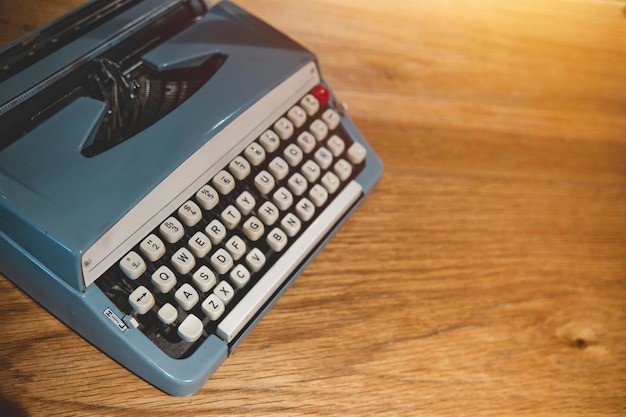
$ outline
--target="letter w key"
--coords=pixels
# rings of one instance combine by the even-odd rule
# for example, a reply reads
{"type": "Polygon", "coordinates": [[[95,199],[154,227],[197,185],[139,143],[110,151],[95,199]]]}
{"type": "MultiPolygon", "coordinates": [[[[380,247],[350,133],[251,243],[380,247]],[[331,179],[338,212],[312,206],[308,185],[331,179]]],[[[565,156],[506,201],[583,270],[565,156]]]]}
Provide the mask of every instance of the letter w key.
{"type": "Polygon", "coordinates": [[[171,260],[172,264],[178,272],[182,274],[186,274],[190,272],[196,264],[195,259],[191,252],[185,247],[182,247],[172,255],[171,260]]]}

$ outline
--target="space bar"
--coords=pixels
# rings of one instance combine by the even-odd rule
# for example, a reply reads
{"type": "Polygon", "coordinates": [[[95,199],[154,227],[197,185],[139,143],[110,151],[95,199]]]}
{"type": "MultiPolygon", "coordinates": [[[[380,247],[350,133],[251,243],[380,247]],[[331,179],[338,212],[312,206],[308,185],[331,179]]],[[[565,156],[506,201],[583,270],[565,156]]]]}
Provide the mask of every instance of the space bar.
{"type": "Polygon", "coordinates": [[[356,182],[352,180],[344,189],[310,225],[302,234],[256,284],[240,301],[222,321],[217,328],[217,335],[228,343],[232,341],[290,275],[290,274],[314,248],[361,195],[362,187],[356,182]]]}

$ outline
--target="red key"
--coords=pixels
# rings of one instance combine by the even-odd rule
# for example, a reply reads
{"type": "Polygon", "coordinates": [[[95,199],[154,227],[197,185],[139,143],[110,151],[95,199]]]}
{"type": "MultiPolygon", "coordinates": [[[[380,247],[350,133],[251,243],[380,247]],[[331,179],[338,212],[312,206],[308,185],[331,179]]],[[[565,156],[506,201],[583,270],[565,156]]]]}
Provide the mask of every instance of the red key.
{"type": "Polygon", "coordinates": [[[320,106],[321,106],[325,105],[328,101],[330,97],[330,93],[329,92],[324,86],[320,84],[313,88],[311,92],[311,94],[315,97],[316,97],[319,102],[320,106]]]}

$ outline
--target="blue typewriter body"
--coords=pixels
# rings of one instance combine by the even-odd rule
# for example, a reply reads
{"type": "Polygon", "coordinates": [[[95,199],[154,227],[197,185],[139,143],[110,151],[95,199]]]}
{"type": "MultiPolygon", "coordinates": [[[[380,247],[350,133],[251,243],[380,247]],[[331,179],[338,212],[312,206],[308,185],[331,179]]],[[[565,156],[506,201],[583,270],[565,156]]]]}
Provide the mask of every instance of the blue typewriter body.
{"type": "MultiPolygon", "coordinates": [[[[292,40],[230,2],[223,1],[211,7],[200,1],[123,1],[113,9],[107,2],[109,17],[83,26],[72,40],[47,34],[76,23],[65,16],[37,31],[40,57],[30,62],[22,50],[33,33],[4,48],[5,73],[0,73],[0,130],[11,133],[0,139],[0,272],[93,345],[148,382],[171,395],[189,395],[197,391],[243,339],[374,186],[381,174],[382,165],[321,78],[315,56],[292,40]],[[267,162],[251,162],[250,184],[238,180],[228,207],[236,207],[242,220],[227,230],[226,241],[213,240],[213,249],[224,248],[230,236],[241,235],[248,251],[259,245],[268,262],[241,290],[231,282],[239,297],[215,324],[207,325],[205,302],[212,290],[196,289],[192,276],[201,264],[213,269],[209,257],[196,254],[191,271],[175,272],[178,277],[172,293],[185,282],[195,289],[197,304],[188,310],[153,288],[150,274],[157,268],[149,265],[140,277],[127,278],[117,270],[129,252],[142,254],[140,244],[151,234],[157,235],[169,218],[179,219],[179,206],[200,204],[196,195],[205,184],[215,184],[217,174],[228,171],[234,157],[246,158],[249,146],[297,106],[313,91],[322,91],[321,103],[339,118],[339,125],[333,128],[357,157],[318,138],[309,158],[321,170],[319,179],[311,181],[302,198],[314,203],[316,218],[300,217],[302,229],[289,239],[290,247],[268,248],[273,221],[264,221],[268,234],[258,241],[244,229],[248,217],[260,216],[261,201],[280,203],[259,193],[257,206],[249,213],[235,203],[235,195],[254,188],[253,176],[271,170],[272,151],[289,162],[289,175],[303,170],[304,161],[292,163],[282,136],[277,149],[266,148],[267,162]],[[125,301],[131,291],[140,285],[156,295],[148,313],[140,313],[125,301]],[[180,336],[191,341],[179,343],[175,327],[191,314],[200,318],[205,327],[200,336],[180,336]],[[282,262],[280,277],[258,291],[264,298],[241,313],[255,286],[277,270],[273,264],[282,262]],[[171,331],[156,318],[162,295],[178,312],[171,331]],[[323,190],[322,179],[341,177],[342,188],[323,190]],[[163,338],[180,347],[186,352],[174,355],[158,343],[163,338]],[[328,202],[319,202],[311,196],[313,184],[330,196],[328,202]],[[178,26],[169,30],[168,15],[180,13],[178,26]],[[339,161],[354,160],[344,180],[339,161]],[[326,148],[332,150],[332,164],[324,168],[326,148]],[[132,71],[140,71],[142,79],[133,80],[132,71]],[[185,77],[200,77],[196,83],[187,82],[185,77]],[[127,93],[126,102],[114,102],[127,93]],[[226,330],[228,320],[238,322],[226,330]],[[134,97],[143,94],[143,103],[134,97]]],[[[225,212],[202,209],[202,222],[185,231],[185,242],[196,231],[209,234],[207,222],[225,212]]],[[[297,191],[277,174],[270,176],[276,189],[285,189],[298,205],[297,191]]],[[[78,10],[83,23],[106,3],[94,0],[78,10]]],[[[228,281],[233,265],[239,263],[252,272],[254,267],[236,259],[223,272],[215,271],[215,282],[228,281]]],[[[165,243],[168,251],[159,265],[173,261],[176,244],[165,243]]],[[[295,133],[313,128],[310,120],[295,133]]],[[[280,208],[280,217],[292,210],[280,208]]]]}

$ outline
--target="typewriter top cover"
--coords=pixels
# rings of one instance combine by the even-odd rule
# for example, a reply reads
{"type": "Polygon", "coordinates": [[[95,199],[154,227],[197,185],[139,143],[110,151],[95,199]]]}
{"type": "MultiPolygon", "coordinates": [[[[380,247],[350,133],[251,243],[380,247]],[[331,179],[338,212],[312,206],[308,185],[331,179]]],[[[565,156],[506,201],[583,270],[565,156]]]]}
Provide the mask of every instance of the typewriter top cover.
{"type": "MultiPolygon", "coordinates": [[[[134,333],[130,324],[93,283],[107,270],[232,159],[267,128],[266,121],[276,119],[309,90],[322,82],[315,57],[308,50],[227,0],[214,5],[198,0],[92,0],[74,11],[0,49],[0,267],[0,271],[68,325],[126,367],[170,394],[185,395],[196,391],[241,339],[227,344],[213,336],[187,359],[170,359],[134,333]]],[[[343,129],[367,150],[366,169],[356,177],[363,198],[380,177],[381,163],[345,114],[340,112],[343,129]]],[[[290,274],[294,276],[307,264],[303,262],[290,274]]],[[[338,104],[331,92],[330,105],[338,104]]]]}

